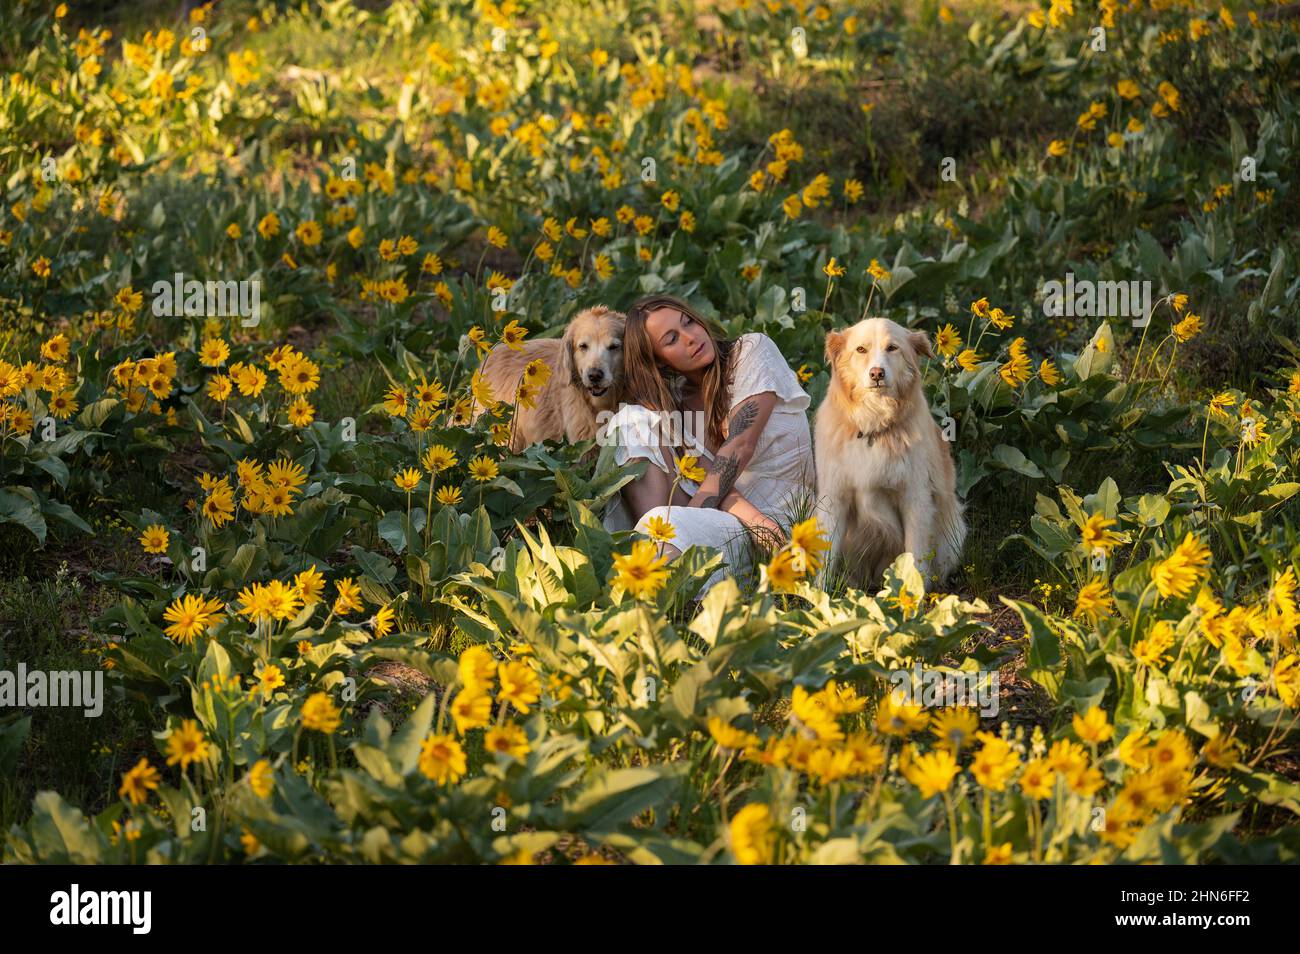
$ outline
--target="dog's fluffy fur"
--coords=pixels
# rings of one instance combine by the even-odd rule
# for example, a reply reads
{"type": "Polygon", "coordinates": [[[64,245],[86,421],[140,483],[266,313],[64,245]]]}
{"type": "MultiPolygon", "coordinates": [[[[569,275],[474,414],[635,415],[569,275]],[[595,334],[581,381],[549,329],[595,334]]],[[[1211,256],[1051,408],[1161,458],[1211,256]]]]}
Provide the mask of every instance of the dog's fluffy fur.
{"type": "MultiPolygon", "coordinates": [[[[536,359],[544,360],[552,372],[532,408],[518,407],[511,447],[513,453],[539,441],[565,438],[571,443],[595,438],[598,429],[597,414],[618,409],[622,389],[622,342],[626,316],[600,305],[583,310],[570,321],[562,338],[526,340],[519,352],[502,343],[493,348],[485,360],[482,372],[496,400],[513,400],[527,364],[536,359]]],[[[477,418],[484,410],[475,403],[473,416],[477,418]]]]}
{"type": "Polygon", "coordinates": [[[928,337],[884,318],[871,318],[826,337],[826,354],[832,370],[829,390],[815,417],[815,451],[819,498],[830,511],[832,545],[828,566],[841,559],[849,583],[862,587],[879,580],[890,563],[902,552],[912,552],[923,575],[942,581],[958,563],[967,528],[955,490],[955,471],[949,450],[924,398],[919,363],[921,356],[934,357],[928,337]]]}

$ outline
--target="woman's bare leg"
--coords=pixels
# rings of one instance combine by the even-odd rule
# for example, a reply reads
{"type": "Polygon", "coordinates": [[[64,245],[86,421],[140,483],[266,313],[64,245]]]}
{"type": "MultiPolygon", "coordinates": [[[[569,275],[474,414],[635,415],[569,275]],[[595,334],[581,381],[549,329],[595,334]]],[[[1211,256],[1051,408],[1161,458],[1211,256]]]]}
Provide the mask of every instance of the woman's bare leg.
{"type": "MultiPolygon", "coordinates": [[[[621,488],[622,496],[634,523],[650,510],[656,507],[671,505],[686,507],[690,501],[689,496],[678,485],[673,492],[672,501],[669,500],[669,493],[673,488],[674,479],[650,461],[644,475],[621,488]]],[[[661,446],[660,450],[666,461],[673,461],[674,457],[667,447],[661,446]]]]}

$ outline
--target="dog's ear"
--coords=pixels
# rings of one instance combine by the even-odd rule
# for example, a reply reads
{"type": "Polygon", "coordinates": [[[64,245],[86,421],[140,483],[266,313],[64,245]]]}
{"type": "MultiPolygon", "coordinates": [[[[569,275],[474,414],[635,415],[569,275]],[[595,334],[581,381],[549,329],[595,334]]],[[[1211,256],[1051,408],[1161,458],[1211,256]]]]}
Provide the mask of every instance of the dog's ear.
{"type": "Polygon", "coordinates": [[[559,359],[559,374],[562,379],[567,379],[573,386],[582,387],[582,382],[579,376],[573,349],[573,343],[572,330],[574,326],[571,321],[561,339],[561,349],[559,359]]]}
{"type": "Polygon", "coordinates": [[[929,358],[933,358],[934,354],[929,336],[925,331],[913,331],[909,333],[909,338],[913,351],[919,356],[923,356],[929,358]]]}
{"type": "Polygon", "coordinates": [[[611,371],[617,384],[621,384],[625,357],[626,315],[610,310],[605,317],[611,336],[619,341],[619,347],[612,357],[611,371]]]}
{"type": "Polygon", "coordinates": [[[835,331],[829,331],[825,340],[825,354],[828,362],[834,363],[841,352],[845,344],[846,337],[844,333],[835,331]]]}

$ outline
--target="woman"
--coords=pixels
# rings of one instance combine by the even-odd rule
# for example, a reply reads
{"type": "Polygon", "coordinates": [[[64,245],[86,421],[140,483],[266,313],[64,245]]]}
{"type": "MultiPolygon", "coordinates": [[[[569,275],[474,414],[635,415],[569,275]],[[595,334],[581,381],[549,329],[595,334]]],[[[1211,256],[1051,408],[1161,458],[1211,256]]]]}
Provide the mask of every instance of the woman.
{"type": "MultiPolygon", "coordinates": [[[[747,333],[731,341],[684,300],[665,294],[642,298],[628,311],[624,336],[624,384],[628,402],[610,422],[606,439],[614,441],[619,466],[640,458],[650,461],[643,476],[625,486],[606,511],[604,523],[610,531],[633,528],[646,534],[654,517],[667,521],[676,533],[662,551],[672,559],[691,545],[719,548],[733,574],[748,564],[750,535],[767,545],[784,542],[795,519],[815,498],[811,435],[806,413],[811,400],[772,340],[762,333],[747,333]],[[701,482],[678,478],[677,460],[684,455],[696,456],[706,473],[701,482]],[[685,420],[686,427],[663,426],[685,420]]],[[[720,569],[705,583],[705,590],[724,575],[720,569]]]]}

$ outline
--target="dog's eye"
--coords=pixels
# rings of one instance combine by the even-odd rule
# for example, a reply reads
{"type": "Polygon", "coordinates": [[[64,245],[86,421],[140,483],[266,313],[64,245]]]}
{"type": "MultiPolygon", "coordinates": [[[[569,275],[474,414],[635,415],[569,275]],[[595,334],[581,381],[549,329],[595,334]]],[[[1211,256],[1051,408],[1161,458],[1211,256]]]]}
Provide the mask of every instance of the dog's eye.
{"type": "Polygon", "coordinates": [[[618,350],[621,346],[621,342],[614,341],[608,344],[608,349],[612,351],[618,350]]]}
{"type": "Polygon", "coordinates": [[[578,351],[587,351],[589,347],[587,343],[581,343],[578,347],[578,351]]]}
{"type": "Polygon", "coordinates": [[[899,350],[897,344],[890,344],[887,348],[887,352],[894,352],[899,350]]]}
{"type": "Polygon", "coordinates": [[[855,350],[859,353],[866,354],[868,350],[863,346],[858,346],[855,350]]]}

